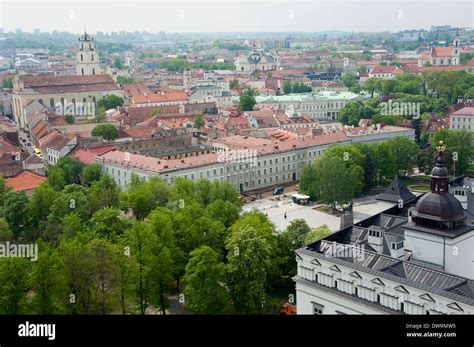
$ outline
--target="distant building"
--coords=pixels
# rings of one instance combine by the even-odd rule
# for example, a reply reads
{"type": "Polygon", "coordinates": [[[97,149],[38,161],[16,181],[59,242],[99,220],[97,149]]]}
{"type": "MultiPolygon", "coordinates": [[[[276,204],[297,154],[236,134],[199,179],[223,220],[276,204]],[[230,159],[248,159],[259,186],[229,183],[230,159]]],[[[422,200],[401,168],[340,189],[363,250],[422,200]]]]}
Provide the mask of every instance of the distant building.
{"type": "Polygon", "coordinates": [[[241,72],[250,73],[256,70],[267,71],[278,70],[280,67],[280,58],[260,51],[255,50],[246,56],[241,56],[236,59],[235,64],[237,72],[241,72]]]}
{"type": "Polygon", "coordinates": [[[390,65],[386,65],[388,66],[376,66],[372,69],[369,72],[368,78],[378,78],[389,79],[394,77],[395,75],[403,73],[403,72],[399,67],[390,65]]]}
{"type": "Polygon", "coordinates": [[[353,101],[361,97],[357,94],[349,92],[335,92],[323,91],[316,93],[310,93],[294,94],[271,96],[257,96],[256,100],[258,104],[266,104],[275,106],[286,109],[291,108],[296,112],[299,111],[309,114],[314,118],[322,121],[333,120],[338,120],[340,110],[350,101],[353,101]]]}
{"type": "Polygon", "coordinates": [[[95,114],[96,103],[108,95],[112,94],[123,97],[123,93],[111,76],[105,74],[99,75],[47,76],[20,77],[17,73],[13,79],[13,91],[12,95],[13,113],[16,120],[20,128],[25,128],[27,115],[25,109],[29,105],[33,102],[37,102],[45,107],[50,111],[61,114],[70,114],[87,117],[95,114]]]}
{"type": "Polygon", "coordinates": [[[466,106],[459,110],[454,112],[449,117],[450,123],[450,128],[454,130],[467,130],[473,132],[474,130],[474,106],[466,106]]]}
{"type": "Polygon", "coordinates": [[[12,188],[13,191],[17,192],[21,191],[25,192],[29,196],[31,196],[33,191],[41,185],[47,181],[47,178],[43,176],[36,173],[29,171],[25,170],[12,177],[6,180],[6,186],[12,188]]]}
{"type": "Polygon", "coordinates": [[[454,37],[453,45],[450,47],[431,47],[429,52],[424,53],[418,60],[418,66],[420,67],[424,66],[428,64],[434,66],[455,66],[459,65],[460,61],[460,41],[458,36],[454,37]]]}

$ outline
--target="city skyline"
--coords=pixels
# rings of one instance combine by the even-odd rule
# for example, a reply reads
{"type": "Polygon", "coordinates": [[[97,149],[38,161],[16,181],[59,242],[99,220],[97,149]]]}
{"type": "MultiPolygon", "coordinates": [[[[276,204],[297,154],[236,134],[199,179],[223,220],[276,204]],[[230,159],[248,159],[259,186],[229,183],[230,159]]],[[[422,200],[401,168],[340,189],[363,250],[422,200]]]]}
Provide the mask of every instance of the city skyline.
{"type": "Polygon", "coordinates": [[[464,27],[474,27],[474,8],[472,3],[467,1],[430,3],[423,1],[412,3],[405,1],[395,3],[389,1],[379,2],[350,0],[330,2],[325,1],[307,2],[273,1],[259,1],[255,3],[228,0],[224,2],[196,1],[173,3],[166,1],[151,2],[143,1],[136,3],[126,2],[114,3],[113,16],[104,19],[103,15],[112,3],[106,0],[96,3],[87,1],[66,3],[61,1],[22,1],[16,2],[2,1],[1,7],[0,26],[6,31],[13,31],[18,28],[26,32],[33,32],[36,28],[43,32],[64,31],[76,33],[83,32],[85,27],[90,33],[101,32],[133,31],[190,33],[289,32],[297,32],[312,33],[330,31],[357,32],[393,32],[414,29],[428,29],[433,25],[448,25],[464,27]],[[29,12],[24,12],[25,5],[29,8],[29,12]],[[246,18],[244,27],[241,18],[246,18]]]}

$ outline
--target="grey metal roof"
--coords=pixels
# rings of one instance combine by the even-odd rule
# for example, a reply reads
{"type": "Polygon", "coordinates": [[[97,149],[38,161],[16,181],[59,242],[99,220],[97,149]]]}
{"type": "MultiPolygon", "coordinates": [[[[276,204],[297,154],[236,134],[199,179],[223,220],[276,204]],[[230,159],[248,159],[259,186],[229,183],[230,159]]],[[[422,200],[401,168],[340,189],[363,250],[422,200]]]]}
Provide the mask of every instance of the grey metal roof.
{"type": "Polygon", "coordinates": [[[392,181],[385,191],[378,196],[377,199],[380,200],[398,203],[400,199],[405,203],[413,200],[417,197],[413,194],[412,194],[397,175],[392,181]]]}
{"type": "Polygon", "coordinates": [[[323,240],[308,247],[300,248],[296,252],[321,259],[325,259],[337,264],[384,278],[438,295],[473,306],[474,306],[474,281],[463,277],[449,274],[443,271],[428,268],[417,264],[369,251],[363,248],[357,248],[362,256],[343,259],[331,256],[334,247],[355,247],[351,245],[345,245],[323,240]]]}

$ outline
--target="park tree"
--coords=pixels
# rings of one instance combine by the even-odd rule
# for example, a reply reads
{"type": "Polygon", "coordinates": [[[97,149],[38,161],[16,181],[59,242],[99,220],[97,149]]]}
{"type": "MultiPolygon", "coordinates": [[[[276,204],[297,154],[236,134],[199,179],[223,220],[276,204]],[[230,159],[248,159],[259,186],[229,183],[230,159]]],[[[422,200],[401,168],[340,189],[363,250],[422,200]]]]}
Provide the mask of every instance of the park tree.
{"type": "Polygon", "coordinates": [[[83,169],[82,176],[83,184],[87,186],[89,186],[96,181],[99,181],[102,176],[102,170],[101,165],[93,163],[95,164],[90,164],[85,166],[83,169]]]}
{"type": "Polygon", "coordinates": [[[312,229],[307,235],[304,241],[304,245],[308,245],[332,234],[332,232],[328,227],[327,225],[322,225],[322,226],[312,229]]]}
{"type": "Polygon", "coordinates": [[[394,160],[395,167],[396,169],[396,173],[402,175],[407,175],[412,172],[413,169],[416,165],[416,160],[418,153],[418,148],[415,142],[409,138],[403,137],[396,137],[386,141],[390,155],[394,160]]]}
{"type": "MultiPolygon", "coordinates": [[[[93,212],[97,211],[102,208],[106,208],[119,207],[120,201],[120,192],[118,187],[114,179],[107,175],[102,175],[99,180],[94,181],[88,191],[88,197],[90,204],[91,211],[93,212]]],[[[89,176],[88,180],[91,178],[89,176]]]]}
{"type": "Polygon", "coordinates": [[[4,196],[3,206],[2,213],[9,226],[10,229],[16,237],[21,236],[25,227],[27,221],[28,213],[27,215],[28,207],[28,199],[26,195],[23,191],[18,192],[8,191],[4,196]]]}
{"type": "Polygon", "coordinates": [[[474,156],[474,150],[472,146],[473,138],[472,132],[465,130],[461,130],[441,129],[434,133],[432,137],[432,146],[434,147],[438,145],[439,141],[442,141],[447,148],[445,158],[446,164],[450,171],[454,173],[458,176],[467,173],[471,162],[474,156]]]}
{"type": "Polygon", "coordinates": [[[111,240],[115,240],[119,239],[130,225],[128,221],[122,218],[121,217],[121,211],[116,208],[103,208],[94,213],[90,221],[91,227],[91,231],[95,233],[97,236],[111,240]]]}
{"type": "Polygon", "coordinates": [[[233,225],[239,217],[240,211],[239,207],[229,201],[225,201],[218,199],[213,202],[207,206],[206,211],[210,218],[219,221],[227,228],[233,225]]]}
{"type": "Polygon", "coordinates": [[[135,303],[138,305],[139,313],[143,316],[150,303],[152,292],[151,294],[152,289],[150,279],[150,274],[154,261],[153,248],[158,242],[156,234],[142,222],[136,222],[131,229],[128,229],[126,238],[129,243],[133,262],[132,266],[133,270],[130,277],[131,289],[134,294],[135,303]]]}
{"type": "Polygon", "coordinates": [[[198,314],[217,314],[226,313],[229,303],[229,296],[225,284],[225,265],[221,262],[219,254],[207,246],[201,246],[190,253],[190,258],[185,270],[185,274],[183,279],[185,284],[184,295],[186,306],[191,312],[198,314]]]}
{"type": "Polygon", "coordinates": [[[27,291],[29,287],[29,276],[32,263],[29,259],[18,257],[0,257],[0,314],[9,315],[28,314],[27,299],[27,291]]]}
{"type": "Polygon", "coordinates": [[[31,303],[33,312],[40,314],[57,314],[62,312],[61,302],[61,298],[65,293],[64,270],[59,253],[56,248],[40,239],[38,245],[39,253],[37,261],[34,264],[31,275],[31,284],[34,294],[31,303]]]}
{"type": "Polygon", "coordinates": [[[267,284],[267,269],[270,265],[272,251],[272,247],[263,233],[259,230],[249,225],[244,225],[240,227],[233,228],[232,232],[226,241],[227,257],[228,262],[226,266],[227,274],[227,283],[229,287],[230,295],[234,308],[237,313],[247,314],[261,312],[264,305],[266,295],[265,291],[267,284]]]}
{"type": "Polygon", "coordinates": [[[51,211],[52,206],[59,193],[52,188],[49,184],[45,183],[35,189],[30,200],[29,200],[27,208],[28,212],[27,216],[28,218],[28,230],[29,238],[33,240],[40,236],[40,233],[45,230],[46,226],[47,219],[51,211]]]}
{"type": "Polygon", "coordinates": [[[337,205],[341,206],[351,201],[362,190],[364,173],[362,168],[358,165],[351,166],[347,166],[343,159],[337,156],[332,156],[327,158],[325,157],[312,163],[310,167],[303,170],[300,186],[302,192],[319,199],[324,203],[331,206],[334,212],[337,205]]]}
{"type": "Polygon", "coordinates": [[[311,229],[308,225],[304,219],[296,219],[292,220],[286,230],[288,234],[290,242],[293,245],[294,249],[300,248],[305,244],[305,240],[307,236],[311,231],[311,229]]]}
{"type": "Polygon", "coordinates": [[[7,222],[4,218],[0,218],[0,242],[13,241],[14,235],[10,230],[10,228],[7,222]]]}

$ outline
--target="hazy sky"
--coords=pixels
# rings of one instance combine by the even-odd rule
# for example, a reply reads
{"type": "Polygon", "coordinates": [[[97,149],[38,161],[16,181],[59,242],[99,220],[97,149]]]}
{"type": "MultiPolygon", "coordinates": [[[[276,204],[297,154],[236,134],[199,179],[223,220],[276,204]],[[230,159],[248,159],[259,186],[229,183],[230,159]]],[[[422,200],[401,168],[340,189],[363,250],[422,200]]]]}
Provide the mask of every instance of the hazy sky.
{"type": "Polygon", "coordinates": [[[408,29],[428,28],[432,25],[450,24],[455,26],[474,27],[474,1],[424,0],[378,1],[340,0],[324,1],[314,0],[310,1],[270,0],[246,1],[227,0],[211,1],[189,0],[185,2],[164,0],[119,1],[105,0],[94,1],[90,0],[74,1],[54,0],[50,1],[32,0],[19,0],[11,1],[0,0],[0,26],[9,31],[18,28],[30,32],[37,28],[43,31],[59,30],[80,33],[86,24],[89,33],[117,31],[142,31],[157,32],[162,30],[168,32],[227,32],[262,31],[271,32],[300,31],[313,32],[330,30],[351,31],[396,31],[408,29]]]}

